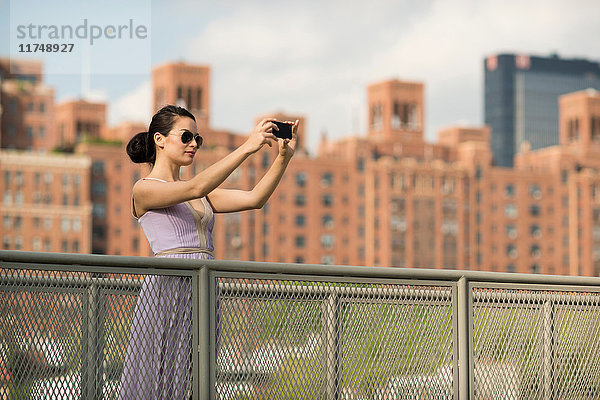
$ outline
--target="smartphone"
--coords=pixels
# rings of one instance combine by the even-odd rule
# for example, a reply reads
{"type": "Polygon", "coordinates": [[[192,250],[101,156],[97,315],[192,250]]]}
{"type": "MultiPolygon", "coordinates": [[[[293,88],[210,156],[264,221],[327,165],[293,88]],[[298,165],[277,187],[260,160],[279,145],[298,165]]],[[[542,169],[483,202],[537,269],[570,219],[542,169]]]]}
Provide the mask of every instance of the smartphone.
{"type": "Polygon", "coordinates": [[[273,129],[273,133],[276,137],[284,139],[292,139],[292,128],[293,124],[283,122],[275,121],[271,121],[280,129],[278,130],[273,129]]]}

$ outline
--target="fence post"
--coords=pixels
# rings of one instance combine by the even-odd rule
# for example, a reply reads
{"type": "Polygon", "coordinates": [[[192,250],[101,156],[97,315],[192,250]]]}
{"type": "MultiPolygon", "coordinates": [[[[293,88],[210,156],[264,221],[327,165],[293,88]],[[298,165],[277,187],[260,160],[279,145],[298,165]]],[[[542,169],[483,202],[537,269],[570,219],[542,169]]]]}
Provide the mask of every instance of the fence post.
{"type": "Polygon", "coordinates": [[[555,345],[556,341],[555,332],[555,307],[552,301],[549,300],[544,302],[543,309],[543,356],[544,398],[548,400],[554,400],[553,387],[555,371],[555,345]]]}
{"type": "Polygon", "coordinates": [[[458,280],[458,333],[459,385],[459,400],[469,400],[471,396],[473,376],[472,359],[472,297],[470,291],[468,279],[463,276],[458,280]]]}
{"type": "Polygon", "coordinates": [[[199,370],[200,359],[199,354],[200,345],[199,336],[199,282],[197,270],[190,279],[191,279],[192,319],[192,375],[191,388],[192,400],[198,400],[199,398],[198,388],[199,370]]]}
{"type": "Polygon", "coordinates": [[[199,272],[198,287],[198,345],[197,349],[198,361],[198,374],[196,388],[196,392],[199,399],[210,399],[212,395],[213,391],[210,385],[211,370],[210,343],[210,303],[209,276],[207,267],[202,267],[199,272]]]}
{"type": "Polygon", "coordinates": [[[339,314],[338,309],[338,297],[336,293],[331,293],[324,302],[322,316],[323,320],[323,328],[325,331],[325,350],[326,372],[326,400],[335,400],[339,399],[338,384],[340,382],[339,358],[340,354],[339,343],[339,339],[338,318],[339,314]]]}

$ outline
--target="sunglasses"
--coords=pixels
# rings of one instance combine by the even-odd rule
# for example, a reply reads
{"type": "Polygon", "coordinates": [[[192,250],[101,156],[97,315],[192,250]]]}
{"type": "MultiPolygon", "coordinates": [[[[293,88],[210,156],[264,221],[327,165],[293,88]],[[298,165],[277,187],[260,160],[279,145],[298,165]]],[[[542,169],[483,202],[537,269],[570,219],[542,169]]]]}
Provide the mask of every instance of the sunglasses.
{"type": "Polygon", "coordinates": [[[194,138],[198,147],[202,146],[203,142],[203,138],[198,134],[195,134],[190,131],[186,130],[185,131],[181,133],[180,137],[183,144],[187,144],[191,142],[194,138]]]}

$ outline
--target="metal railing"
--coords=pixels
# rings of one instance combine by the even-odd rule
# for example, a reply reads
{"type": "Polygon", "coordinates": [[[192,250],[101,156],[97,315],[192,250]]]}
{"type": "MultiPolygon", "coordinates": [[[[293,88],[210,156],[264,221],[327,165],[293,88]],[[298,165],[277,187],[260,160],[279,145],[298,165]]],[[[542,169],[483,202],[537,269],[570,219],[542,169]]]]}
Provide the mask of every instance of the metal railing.
{"type": "Polygon", "coordinates": [[[600,399],[600,278],[491,273],[467,271],[357,267],[38,253],[0,251],[0,398],[73,398],[294,399],[600,399]]]}

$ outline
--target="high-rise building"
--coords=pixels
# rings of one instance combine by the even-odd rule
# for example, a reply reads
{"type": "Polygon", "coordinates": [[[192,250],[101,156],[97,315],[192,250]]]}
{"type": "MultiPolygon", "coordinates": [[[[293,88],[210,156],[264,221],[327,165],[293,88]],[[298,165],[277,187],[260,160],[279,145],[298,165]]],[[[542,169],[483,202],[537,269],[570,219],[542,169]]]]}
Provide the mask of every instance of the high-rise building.
{"type": "Polygon", "coordinates": [[[520,54],[498,54],[486,57],[484,63],[484,103],[485,124],[491,126],[492,132],[491,142],[495,165],[508,167],[513,165],[515,155],[519,152],[522,145],[527,141],[532,150],[558,144],[558,99],[560,95],[588,88],[600,89],[600,62],[581,59],[564,59],[554,55],[550,57],[542,57],[520,54]]]}

